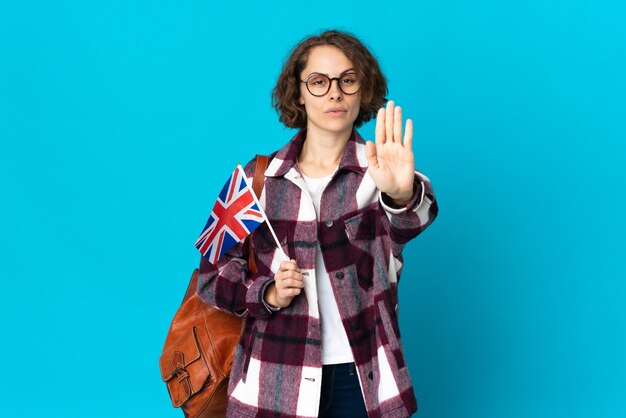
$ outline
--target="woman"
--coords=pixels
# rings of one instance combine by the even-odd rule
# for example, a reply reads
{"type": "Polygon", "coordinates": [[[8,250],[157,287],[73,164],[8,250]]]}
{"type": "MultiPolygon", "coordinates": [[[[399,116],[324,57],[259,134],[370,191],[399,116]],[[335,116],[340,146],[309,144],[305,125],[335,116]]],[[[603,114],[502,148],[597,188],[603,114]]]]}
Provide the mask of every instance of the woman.
{"type": "MultiPolygon", "coordinates": [[[[282,247],[278,249],[266,224],[252,234],[258,273],[250,274],[247,268],[247,246],[239,244],[210,269],[201,273],[198,294],[214,307],[247,317],[230,376],[228,416],[289,417],[407,417],[418,409],[399,339],[397,308],[397,286],[402,263],[402,249],[405,243],[425,229],[436,217],[437,207],[429,180],[414,169],[411,120],[407,120],[403,138],[401,109],[389,101],[384,109],[386,81],[371,53],[354,36],[336,31],[328,31],[299,42],[286,61],[273,93],[273,101],[283,125],[301,130],[281,149],[270,156],[261,203],[282,247]],[[364,142],[355,129],[376,115],[376,143],[364,142]]],[[[253,177],[253,160],[244,168],[249,177],[253,177]]]]}

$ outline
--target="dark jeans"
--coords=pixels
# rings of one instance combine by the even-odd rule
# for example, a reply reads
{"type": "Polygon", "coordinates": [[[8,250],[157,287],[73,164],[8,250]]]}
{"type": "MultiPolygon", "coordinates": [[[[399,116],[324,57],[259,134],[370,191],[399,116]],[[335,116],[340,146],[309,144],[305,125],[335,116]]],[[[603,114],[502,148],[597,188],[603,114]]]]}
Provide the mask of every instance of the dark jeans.
{"type": "Polygon", "coordinates": [[[354,362],[341,364],[324,365],[322,373],[322,382],[319,418],[367,418],[367,414],[354,362]]]}

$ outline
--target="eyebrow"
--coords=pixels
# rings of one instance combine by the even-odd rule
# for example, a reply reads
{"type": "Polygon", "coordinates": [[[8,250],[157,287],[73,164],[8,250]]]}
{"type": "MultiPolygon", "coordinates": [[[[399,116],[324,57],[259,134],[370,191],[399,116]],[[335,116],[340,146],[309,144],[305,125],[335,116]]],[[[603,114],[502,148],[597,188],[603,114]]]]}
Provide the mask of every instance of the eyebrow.
{"type": "MultiPolygon", "coordinates": [[[[312,72],[306,77],[307,79],[311,77],[313,75],[323,75],[329,78],[331,78],[329,74],[318,72],[312,72]]],[[[350,72],[354,72],[355,70],[354,68],[350,68],[340,73],[338,77],[340,77],[350,72]]]]}

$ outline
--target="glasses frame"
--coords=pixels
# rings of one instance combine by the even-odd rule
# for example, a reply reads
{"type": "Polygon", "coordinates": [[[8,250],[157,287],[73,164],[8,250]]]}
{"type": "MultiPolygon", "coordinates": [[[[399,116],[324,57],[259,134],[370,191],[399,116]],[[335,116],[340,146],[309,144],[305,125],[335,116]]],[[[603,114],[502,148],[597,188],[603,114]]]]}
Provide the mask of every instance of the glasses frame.
{"type": "Polygon", "coordinates": [[[337,79],[337,84],[340,91],[344,94],[349,95],[353,95],[359,92],[361,87],[360,82],[359,83],[359,87],[356,91],[352,93],[348,93],[343,90],[341,86],[340,79],[345,76],[349,74],[354,74],[356,77],[356,72],[352,69],[344,72],[337,77],[330,77],[326,74],[320,73],[313,73],[309,75],[306,80],[300,80],[306,87],[308,92],[312,95],[316,97],[322,97],[329,93],[332,86],[332,82],[337,79]],[[317,76],[322,76],[326,77],[329,81],[328,88],[326,92],[322,94],[316,94],[312,93],[309,87],[308,82],[311,78],[317,76]]]}

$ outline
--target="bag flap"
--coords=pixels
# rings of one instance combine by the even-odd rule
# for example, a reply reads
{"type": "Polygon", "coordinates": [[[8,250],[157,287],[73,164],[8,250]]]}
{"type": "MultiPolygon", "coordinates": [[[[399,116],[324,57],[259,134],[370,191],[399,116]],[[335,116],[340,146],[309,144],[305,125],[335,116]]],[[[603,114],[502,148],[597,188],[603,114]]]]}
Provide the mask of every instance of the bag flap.
{"type": "Polygon", "coordinates": [[[201,355],[201,349],[196,336],[196,328],[194,327],[182,335],[167,348],[160,357],[160,368],[163,381],[167,381],[171,379],[182,369],[184,369],[192,363],[200,359],[201,355]]]}

